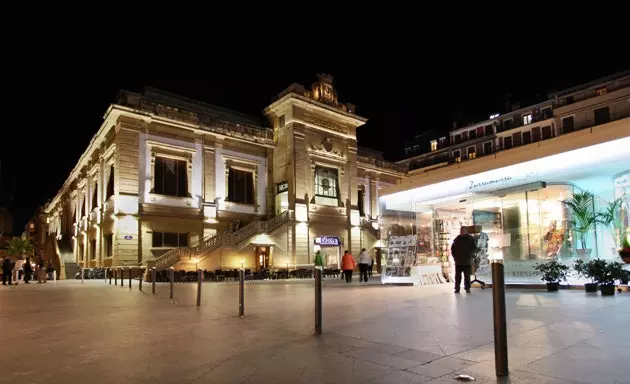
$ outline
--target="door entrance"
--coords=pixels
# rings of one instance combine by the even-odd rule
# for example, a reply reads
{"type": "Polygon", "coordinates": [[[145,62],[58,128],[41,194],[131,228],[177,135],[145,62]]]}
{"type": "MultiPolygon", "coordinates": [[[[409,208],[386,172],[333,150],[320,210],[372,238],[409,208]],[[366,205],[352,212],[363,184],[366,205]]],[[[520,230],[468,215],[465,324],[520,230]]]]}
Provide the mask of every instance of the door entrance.
{"type": "Polygon", "coordinates": [[[270,262],[269,247],[265,246],[256,246],[255,249],[255,257],[257,265],[257,269],[268,269],[270,265],[270,262]]]}

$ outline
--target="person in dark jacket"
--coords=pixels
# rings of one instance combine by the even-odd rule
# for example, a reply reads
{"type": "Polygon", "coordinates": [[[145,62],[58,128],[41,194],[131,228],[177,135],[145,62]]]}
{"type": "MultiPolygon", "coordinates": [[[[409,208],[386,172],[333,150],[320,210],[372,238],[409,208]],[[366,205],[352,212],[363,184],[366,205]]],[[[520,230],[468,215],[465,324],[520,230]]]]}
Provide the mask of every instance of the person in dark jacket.
{"type": "Polygon", "coordinates": [[[2,279],[2,285],[7,285],[7,281],[8,281],[8,285],[12,285],[13,262],[9,256],[5,257],[2,263],[2,268],[3,272],[2,279]]]}
{"type": "Polygon", "coordinates": [[[467,227],[461,226],[460,235],[456,237],[451,247],[451,251],[456,265],[455,280],[455,293],[459,293],[461,284],[461,275],[464,274],[464,288],[467,293],[470,293],[470,278],[472,266],[473,256],[476,250],[476,241],[472,236],[468,234],[467,227]]]}
{"type": "Polygon", "coordinates": [[[24,277],[23,278],[25,284],[30,284],[30,281],[32,277],[33,271],[31,263],[30,258],[26,258],[25,262],[23,266],[24,277]]]}

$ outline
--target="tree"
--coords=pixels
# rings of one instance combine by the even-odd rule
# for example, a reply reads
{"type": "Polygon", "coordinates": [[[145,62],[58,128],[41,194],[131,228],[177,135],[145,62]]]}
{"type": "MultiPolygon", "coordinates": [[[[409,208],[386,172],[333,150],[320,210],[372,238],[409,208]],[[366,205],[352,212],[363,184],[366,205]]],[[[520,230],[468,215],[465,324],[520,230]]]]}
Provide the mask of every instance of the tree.
{"type": "Polygon", "coordinates": [[[586,250],[586,237],[589,231],[593,229],[598,220],[598,216],[594,210],[594,196],[588,192],[578,192],[573,194],[572,199],[563,202],[568,208],[571,214],[572,218],[571,222],[581,245],[582,250],[586,250]]]}
{"type": "Polygon", "coordinates": [[[7,254],[16,257],[21,257],[27,255],[31,255],[33,251],[33,246],[29,239],[25,237],[14,237],[7,243],[7,254]]]}

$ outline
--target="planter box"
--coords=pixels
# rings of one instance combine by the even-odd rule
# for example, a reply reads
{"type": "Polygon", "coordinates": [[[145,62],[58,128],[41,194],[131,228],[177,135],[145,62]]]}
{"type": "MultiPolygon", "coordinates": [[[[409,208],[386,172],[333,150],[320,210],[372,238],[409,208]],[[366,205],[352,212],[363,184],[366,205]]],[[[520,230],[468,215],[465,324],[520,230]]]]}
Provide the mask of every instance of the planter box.
{"type": "Polygon", "coordinates": [[[607,285],[601,285],[600,288],[602,296],[611,296],[615,294],[615,292],[616,288],[614,284],[609,284],[607,285]]]}

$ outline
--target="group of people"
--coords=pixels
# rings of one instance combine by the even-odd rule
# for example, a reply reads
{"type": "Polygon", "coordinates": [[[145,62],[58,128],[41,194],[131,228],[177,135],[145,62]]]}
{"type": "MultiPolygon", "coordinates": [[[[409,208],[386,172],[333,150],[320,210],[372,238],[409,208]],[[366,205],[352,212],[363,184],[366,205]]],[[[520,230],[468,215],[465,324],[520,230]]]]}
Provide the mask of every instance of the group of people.
{"type": "MultiPolygon", "coordinates": [[[[355,260],[351,253],[346,249],[341,260],[342,278],[345,278],[346,283],[351,283],[353,272],[356,268],[358,264],[359,272],[359,282],[368,282],[368,277],[372,277],[374,263],[374,259],[368,254],[364,247],[359,255],[358,263],[355,262],[355,260]]],[[[321,251],[317,250],[315,257],[315,267],[323,267],[324,263],[321,251]]]]}
{"type": "Polygon", "coordinates": [[[48,270],[55,269],[51,266],[45,268],[43,260],[40,260],[36,266],[32,263],[29,257],[24,259],[20,258],[15,259],[9,256],[6,256],[0,261],[2,278],[2,285],[18,285],[20,280],[29,285],[35,274],[39,284],[47,282],[47,274],[48,270]]]}

